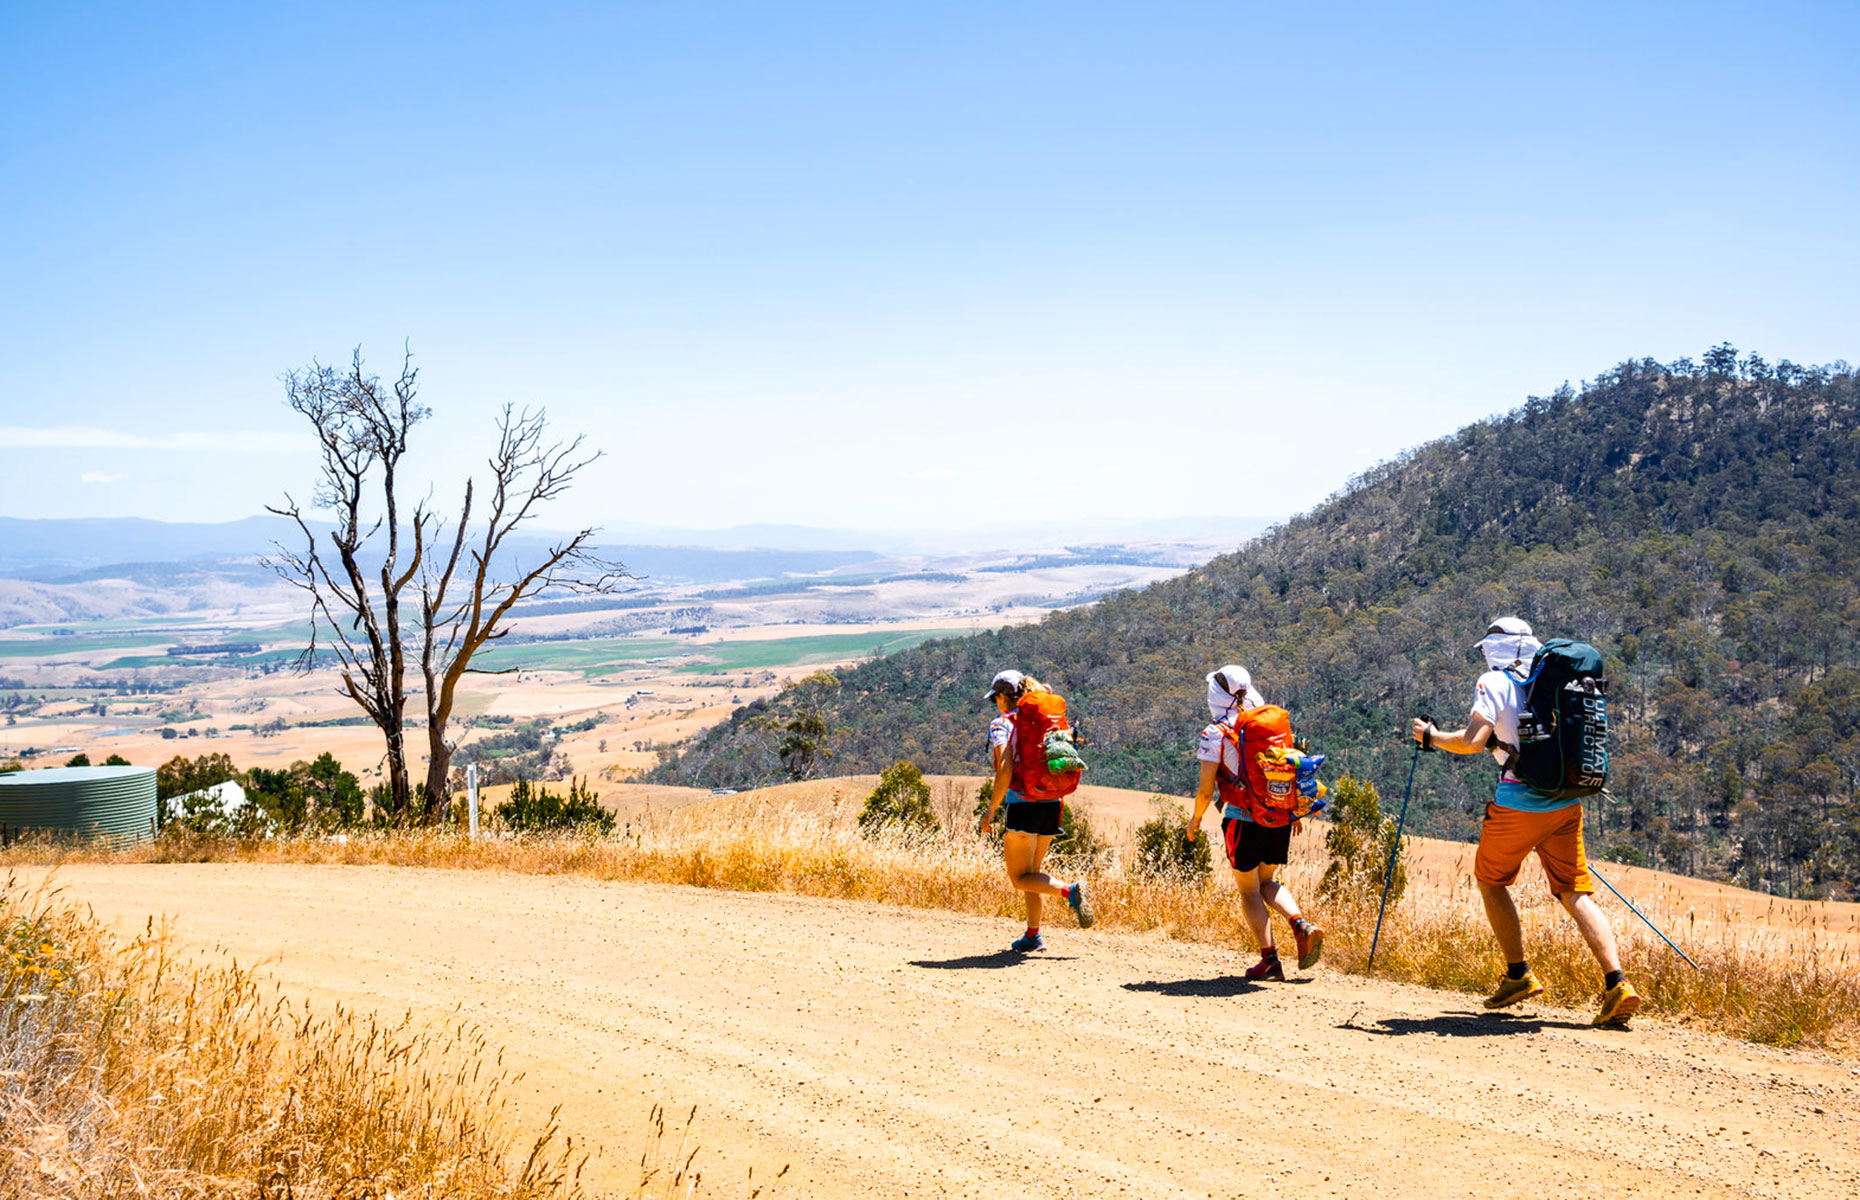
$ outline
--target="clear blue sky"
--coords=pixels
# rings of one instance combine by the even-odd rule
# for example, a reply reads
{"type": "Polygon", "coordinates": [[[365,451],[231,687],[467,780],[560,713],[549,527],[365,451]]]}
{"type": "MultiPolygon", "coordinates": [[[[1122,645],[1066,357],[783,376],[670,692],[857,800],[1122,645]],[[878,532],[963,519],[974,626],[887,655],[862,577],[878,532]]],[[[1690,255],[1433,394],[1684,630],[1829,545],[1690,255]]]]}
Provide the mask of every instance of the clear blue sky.
{"type": "Polygon", "coordinates": [[[533,403],[610,453],[548,520],[971,528],[1019,506],[1011,481],[1036,478],[1056,517],[1282,513],[1307,507],[1380,458],[1630,357],[1697,355],[1716,341],[1803,363],[1860,357],[1860,5],[1458,6],[1179,4],[302,5],[43,5],[0,0],[0,515],[234,519],[309,483],[314,460],[281,400],[280,372],[361,344],[384,375],[410,338],[436,412],[419,467],[448,491],[481,458],[497,404],[533,403]]]}

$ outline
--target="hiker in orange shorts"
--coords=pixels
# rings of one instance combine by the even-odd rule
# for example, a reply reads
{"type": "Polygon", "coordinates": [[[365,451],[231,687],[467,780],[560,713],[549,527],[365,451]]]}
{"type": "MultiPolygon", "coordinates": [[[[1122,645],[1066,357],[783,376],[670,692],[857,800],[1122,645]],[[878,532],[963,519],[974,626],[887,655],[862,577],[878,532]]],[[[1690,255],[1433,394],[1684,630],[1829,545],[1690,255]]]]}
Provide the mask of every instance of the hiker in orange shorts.
{"type": "MultiPolygon", "coordinates": [[[[1639,995],[1624,978],[1611,925],[1594,900],[1583,840],[1583,812],[1580,799],[1559,799],[1526,786],[1508,768],[1501,771],[1494,799],[1487,804],[1473,870],[1488,918],[1507,963],[1506,975],[1484,1003],[1487,1009],[1509,1007],[1543,992],[1526,961],[1520,918],[1509,891],[1526,856],[1535,850],[1553,893],[1570,914],[1604,974],[1602,1006],[1593,1022],[1598,1025],[1623,1025],[1642,1003],[1639,995]]],[[[1518,725],[1524,697],[1524,678],[1541,644],[1523,620],[1510,616],[1493,622],[1475,649],[1482,651],[1490,669],[1479,679],[1467,726],[1445,733],[1423,718],[1412,721],[1412,735],[1422,746],[1468,756],[1490,750],[1503,766],[1519,742],[1518,725]]]]}

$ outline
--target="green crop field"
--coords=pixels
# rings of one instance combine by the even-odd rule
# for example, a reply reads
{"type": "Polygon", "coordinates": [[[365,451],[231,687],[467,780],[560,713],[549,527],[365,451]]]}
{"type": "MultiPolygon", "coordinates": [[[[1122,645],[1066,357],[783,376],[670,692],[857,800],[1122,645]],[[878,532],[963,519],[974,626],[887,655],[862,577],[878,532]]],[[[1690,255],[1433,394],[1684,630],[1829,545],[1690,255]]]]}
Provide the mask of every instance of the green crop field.
{"type": "Polygon", "coordinates": [[[202,617],[162,616],[86,621],[77,621],[53,624],[30,624],[16,627],[18,632],[48,635],[63,630],[75,631],[79,634],[95,634],[131,631],[153,627],[166,629],[202,625],[212,627],[222,626],[226,622],[202,617]]]}
{"type": "Polygon", "coordinates": [[[732,672],[747,669],[842,661],[850,658],[893,653],[933,639],[964,634],[967,630],[933,629],[888,635],[876,630],[870,633],[819,635],[780,639],[728,642],[692,648],[706,661],[678,668],[685,672],[732,672]]]}
{"type": "Polygon", "coordinates": [[[83,637],[77,636],[49,637],[26,640],[0,640],[0,659],[60,656],[107,651],[144,648],[152,646],[173,644],[178,640],[173,634],[145,634],[108,637],[83,637]]]}
{"type": "Polygon", "coordinates": [[[507,644],[490,647],[477,656],[474,665],[490,669],[555,670],[579,671],[590,676],[621,668],[641,666],[653,659],[688,656],[700,648],[687,641],[666,639],[601,638],[569,641],[507,644]]]}
{"type": "Polygon", "coordinates": [[[720,673],[838,661],[901,650],[933,638],[953,636],[966,630],[922,630],[888,634],[876,629],[869,633],[818,635],[789,638],[698,643],[685,640],[617,638],[507,645],[491,648],[479,657],[479,664],[492,669],[553,670],[578,671],[591,678],[617,670],[643,666],[662,659],[690,660],[675,669],[685,673],[720,673]]]}

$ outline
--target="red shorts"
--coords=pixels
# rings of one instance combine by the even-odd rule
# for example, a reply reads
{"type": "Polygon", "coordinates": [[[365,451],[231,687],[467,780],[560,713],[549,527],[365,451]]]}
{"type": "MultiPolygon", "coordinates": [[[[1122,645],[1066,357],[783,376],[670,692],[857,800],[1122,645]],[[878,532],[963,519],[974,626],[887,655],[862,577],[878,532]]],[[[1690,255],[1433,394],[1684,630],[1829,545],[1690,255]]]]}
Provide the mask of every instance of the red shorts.
{"type": "Polygon", "coordinates": [[[1593,881],[1588,869],[1582,833],[1583,807],[1579,802],[1551,812],[1531,812],[1506,808],[1489,801],[1474,862],[1474,876],[1480,883],[1508,888],[1516,880],[1525,857],[1535,849],[1545,872],[1553,895],[1594,892],[1593,881]]]}

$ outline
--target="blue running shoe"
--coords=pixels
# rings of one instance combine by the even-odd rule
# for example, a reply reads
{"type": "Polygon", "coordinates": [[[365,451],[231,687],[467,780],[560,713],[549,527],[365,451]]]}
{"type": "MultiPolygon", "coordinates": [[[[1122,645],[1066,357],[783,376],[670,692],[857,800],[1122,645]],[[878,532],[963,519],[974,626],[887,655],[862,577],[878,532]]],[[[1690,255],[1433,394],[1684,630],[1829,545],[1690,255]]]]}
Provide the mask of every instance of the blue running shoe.
{"type": "Polygon", "coordinates": [[[1044,938],[1039,934],[1024,934],[1009,945],[1011,950],[1022,953],[1045,950],[1044,938]]]}
{"type": "Polygon", "coordinates": [[[1067,894],[1067,900],[1075,914],[1080,928],[1088,928],[1093,925],[1095,918],[1086,889],[1085,883],[1081,880],[1073,884],[1067,894]]]}

